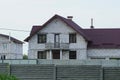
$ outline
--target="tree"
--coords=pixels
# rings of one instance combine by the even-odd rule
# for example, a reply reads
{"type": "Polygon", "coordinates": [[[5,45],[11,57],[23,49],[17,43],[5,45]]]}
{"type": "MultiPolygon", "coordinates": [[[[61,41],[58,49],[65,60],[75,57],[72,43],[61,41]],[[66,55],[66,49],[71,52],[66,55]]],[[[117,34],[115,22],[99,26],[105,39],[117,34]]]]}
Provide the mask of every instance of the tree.
{"type": "Polygon", "coordinates": [[[25,53],[23,56],[23,59],[28,59],[28,57],[25,53]]]}

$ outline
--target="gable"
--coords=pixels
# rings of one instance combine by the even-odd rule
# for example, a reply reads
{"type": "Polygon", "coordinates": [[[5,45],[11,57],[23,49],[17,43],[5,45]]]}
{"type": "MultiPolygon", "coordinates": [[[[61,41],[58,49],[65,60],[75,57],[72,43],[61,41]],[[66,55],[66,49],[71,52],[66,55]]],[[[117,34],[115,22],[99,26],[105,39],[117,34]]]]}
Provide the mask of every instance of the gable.
{"type": "Polygon", "coordinates": [[[27,41],[28,42],[31,38],[33,36],[39,32],[39,31],[45,27],[55,19],[57,19],[55,18],[59,19],[67,25],[78,33],[86,39],[84,40],[90,41],[89,37],[84,33],[82,28],[74,22],[71,20],[65,18],[58,15],[53,16],[51,19],[50,19],[44,24],[42,26],[36,27],[39,29],[34,31],[34,28],[37,28],[33,26],[32,30],[30,34],[24,41],[27,41]]]}
{"type": "Polygon", "coordinates": [[[59,19],[55,19],[48,24],[41,30],[38,32],[45,33],[76,33],[76,31],[74,30],[65,23],[59,19]]]}

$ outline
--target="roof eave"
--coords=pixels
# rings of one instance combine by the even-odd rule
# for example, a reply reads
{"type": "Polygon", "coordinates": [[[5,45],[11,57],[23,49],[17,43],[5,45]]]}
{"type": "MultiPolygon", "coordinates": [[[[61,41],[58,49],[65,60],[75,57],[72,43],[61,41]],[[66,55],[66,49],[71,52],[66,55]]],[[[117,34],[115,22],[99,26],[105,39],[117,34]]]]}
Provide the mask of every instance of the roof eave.
{"type": "Polygon", "coordinates": [[[30,37],[31,36],[28,37],[23,41],[28,42],[29,41],[30,37]]]}

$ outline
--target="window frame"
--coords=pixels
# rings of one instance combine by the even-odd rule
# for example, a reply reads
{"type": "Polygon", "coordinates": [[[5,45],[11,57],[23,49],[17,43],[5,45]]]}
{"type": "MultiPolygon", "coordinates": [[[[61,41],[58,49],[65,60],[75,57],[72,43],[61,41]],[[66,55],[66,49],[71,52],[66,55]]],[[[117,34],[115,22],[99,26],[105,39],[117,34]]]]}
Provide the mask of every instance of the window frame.
{"type": "Polygon", "coordinates": [[[5,60],[6,59],[6,55],[1,55],[1,60],[5,60]]]}
{"type": "Polygon", "coordinates": [[[60,50],[52,50],[52,59],[59,59],[60,61],[60,50]]]}
{"type": "Polygon", "coordinates": [[[47,59],[47,55],[46,51],[38,51],[37,54],[37,59],[47,59]]]}
{"type": "Polygon", "coordinates": [[[37,42],[40,43],[46,43],[47,41],[47,34],[38,34],[37,37],[37,42]],[[40,41],[40,39],[41,39],[41,40],[40,41]]]}
{"type": "Polygon", "coordinates": [[[69,33],[69,43],[76,43],[77,41],[77,37],[76,33],[69,33]]]}
{"type": "Polygon", "coordinates": [[[77,59],[77,52],[75,51],[69,51],[69,59],[77,59]],[[73,54],[74,54],[74,55],[73,56],[73,54]]]}

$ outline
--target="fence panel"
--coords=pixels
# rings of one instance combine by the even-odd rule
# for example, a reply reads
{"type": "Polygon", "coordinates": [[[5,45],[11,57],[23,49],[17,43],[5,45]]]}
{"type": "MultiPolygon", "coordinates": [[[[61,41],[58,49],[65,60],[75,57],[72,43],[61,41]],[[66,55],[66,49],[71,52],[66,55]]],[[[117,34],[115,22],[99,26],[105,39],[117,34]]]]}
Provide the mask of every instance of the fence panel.
{"type": "Polygon", "coordinates": [[[10,68],[9,64],[0,64],[0,74],[9,74],[10,72],[10,68]]]}
{"type": "Polygon", "coordinates": [[[101,72],[102,74],[102,70],[101,66],[89,66],[91,65],[87,66],[83,66],[75,65],[77,66],[73,65],[70,65],[66,66],[68,65],[62,66],[64,65],[60,66],[61,65],[57,66],[56,73],[57,71],[56,76],[57,80],[102,80],[102,76],[101,72]]]}
{"type": "Polygon", "coordinates": [[[54,80],[54,73],[55,75],[54,71],[55,73],[54,69],[54,65],[23,65],[19,64],[21,65],[11,65],[11,75],[14,75],[21,80],[54,80]]]}
{"type": "Polygon", "coordinates": [[[120,80],[120,67],[106,67],[103,69],[104,71],[103,75],[104,73],[104,80],[120,80]]]}

